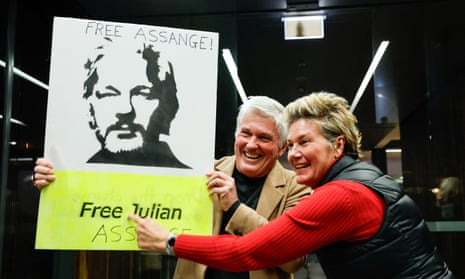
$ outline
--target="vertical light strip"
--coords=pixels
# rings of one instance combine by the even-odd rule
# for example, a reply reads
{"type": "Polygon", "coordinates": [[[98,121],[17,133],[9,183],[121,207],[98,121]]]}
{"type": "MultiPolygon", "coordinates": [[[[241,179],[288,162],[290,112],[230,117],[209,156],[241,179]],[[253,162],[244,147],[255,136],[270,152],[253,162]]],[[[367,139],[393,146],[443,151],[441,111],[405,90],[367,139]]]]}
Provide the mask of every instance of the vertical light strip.
{"type": "Polygon", "coordinates": [[[370,79],[374,73],[389,44],[389,41],[382,41],[365,75],[355,96],[351,106],[349,110],[353,113],[366,88],[368,84],[370,79]]]}
{"type": "Polygon", "coordinates": [[[229,72],[232,78],[242,102],[245,103],[247,99],[247,96],[239,78],[237,70],[237,67],[234,61],[231,53],[229,49],[223,49],[222,51],[222,55],[225,62],[227,66],[229,72]]]}
{"type": "MultiPolygon", "coordinates": [[[[13,68],[14,73],[38,86],[43,88],[47,90],[49,89],[48,85],[29,75],[20,70],[15,67],[13,68]]],[[[6,63],[2,60],[0,60],[0,66],[5,67],[6,67],[6,63]]]]}

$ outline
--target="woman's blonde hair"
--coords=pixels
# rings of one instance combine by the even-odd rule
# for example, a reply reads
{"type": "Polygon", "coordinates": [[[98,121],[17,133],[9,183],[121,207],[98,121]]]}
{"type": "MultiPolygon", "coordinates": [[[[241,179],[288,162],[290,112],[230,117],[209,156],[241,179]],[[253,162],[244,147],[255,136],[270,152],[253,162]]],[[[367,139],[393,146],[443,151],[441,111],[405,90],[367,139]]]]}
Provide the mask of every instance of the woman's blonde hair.
{"type": "Polygon", "coordinates": [[[314,92],[306,96],[301,97],[288,104],[285,108],[284,114],[286,123],[288,127],[296,121],[303,118],[311,120],[318,124],[321,128],[323,135],[331,142],[340,135],[344,136],[346,143],[344,147],[344,152],[349,155],[357,159],[361,157],[361,135],[357,126],[357,118],[350,112],[347,100],[333,93],[321,91],[323,92],[314,92]]]}

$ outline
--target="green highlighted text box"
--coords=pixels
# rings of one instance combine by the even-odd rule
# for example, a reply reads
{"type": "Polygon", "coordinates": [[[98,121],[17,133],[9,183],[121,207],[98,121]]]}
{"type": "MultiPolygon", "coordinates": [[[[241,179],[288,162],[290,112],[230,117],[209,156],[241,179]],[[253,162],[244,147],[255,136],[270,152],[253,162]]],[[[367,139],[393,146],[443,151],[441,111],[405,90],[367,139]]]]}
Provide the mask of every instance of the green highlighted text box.
{"type": "Polygon", "coordinates": [[[212,222],[212,203],[205,185],[206,177],[164,176],[142,175],[114,173],[103,173],[64,171],[56,171],[56,181],[43,189],[41,193],[37,228],[36,243],[36,249],[106,250],[138,250],[135,231],[135,224],[127,220],[128,214],[135,213],[143,217],[148,216],[156,220],[166,228],[175,233],[185,233],[206,235],[211,234],[212,222]]]}

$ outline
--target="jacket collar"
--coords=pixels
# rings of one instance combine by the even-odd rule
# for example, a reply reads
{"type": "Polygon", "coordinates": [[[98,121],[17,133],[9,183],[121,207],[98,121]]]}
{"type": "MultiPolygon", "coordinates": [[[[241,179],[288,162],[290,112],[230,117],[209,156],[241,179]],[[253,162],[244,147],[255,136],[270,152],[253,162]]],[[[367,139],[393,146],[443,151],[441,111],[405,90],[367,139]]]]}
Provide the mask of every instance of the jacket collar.
{"type": "MultiPolygon", "coordinates": [[[[256,210],[257,214],[258,213],[264,217],[269,218],[277,206],[283,198],[283,193],[278,189],[285,186],[286,180],[286,174],[285,176],[286,169],[277,161],[273,168],[269,173],[264,183],[262,191],[260,195],[259,200],[256,210]]],[[[224,172],[229,175],[232,175],[235,167],[235,156],[227,156],[222,158],[217,161],[215,169],[224,172]]]]}
{"type": "Polygon", "coordinates": [[[320,186],[331,181],[346,168],[354,163],[358,162],[353,158],[348,155],[345,155],[336,161],[333,165],[328,171],[322,180],[316,187],[320,186]]]}

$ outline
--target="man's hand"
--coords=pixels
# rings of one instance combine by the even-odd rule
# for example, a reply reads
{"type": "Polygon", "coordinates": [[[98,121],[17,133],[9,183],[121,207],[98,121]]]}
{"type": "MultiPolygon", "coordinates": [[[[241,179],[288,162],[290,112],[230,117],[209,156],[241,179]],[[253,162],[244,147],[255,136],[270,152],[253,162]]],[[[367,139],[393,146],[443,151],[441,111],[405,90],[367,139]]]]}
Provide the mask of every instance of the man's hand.
{"type": "Polygon", "coordinates": [[[169,232],[158,223],[152,219],[148,217],[146,218],[142,218],[134,214],[129,214],[128,219],[133,221],[137,223],[136,232],[137,234],[138,246],[142,249],[163,253],[166,253],[166,244],[169,234],[169,232]]]}
{"type": "Polygon", "coordinates": [[[228,175],[222,172],[218,171],[213,171],[215,172],[207,173],[208,180],[207,181],[207,185],[209,192],[210,196],[217,194],[221,206],[224,211],[227,211],[235,202],[239,200],[235,183],[234,179],[228,175]]]}
{"type": "Polygon", "coordinates": [[[40,159],[37,159],[35,164],[33,178],[33,185],[39,189],[39,190],[53,182],[56,178],[54,174],[54,168],[52,164],[50,162],[43,158],[38,158],[40,159]]]}

